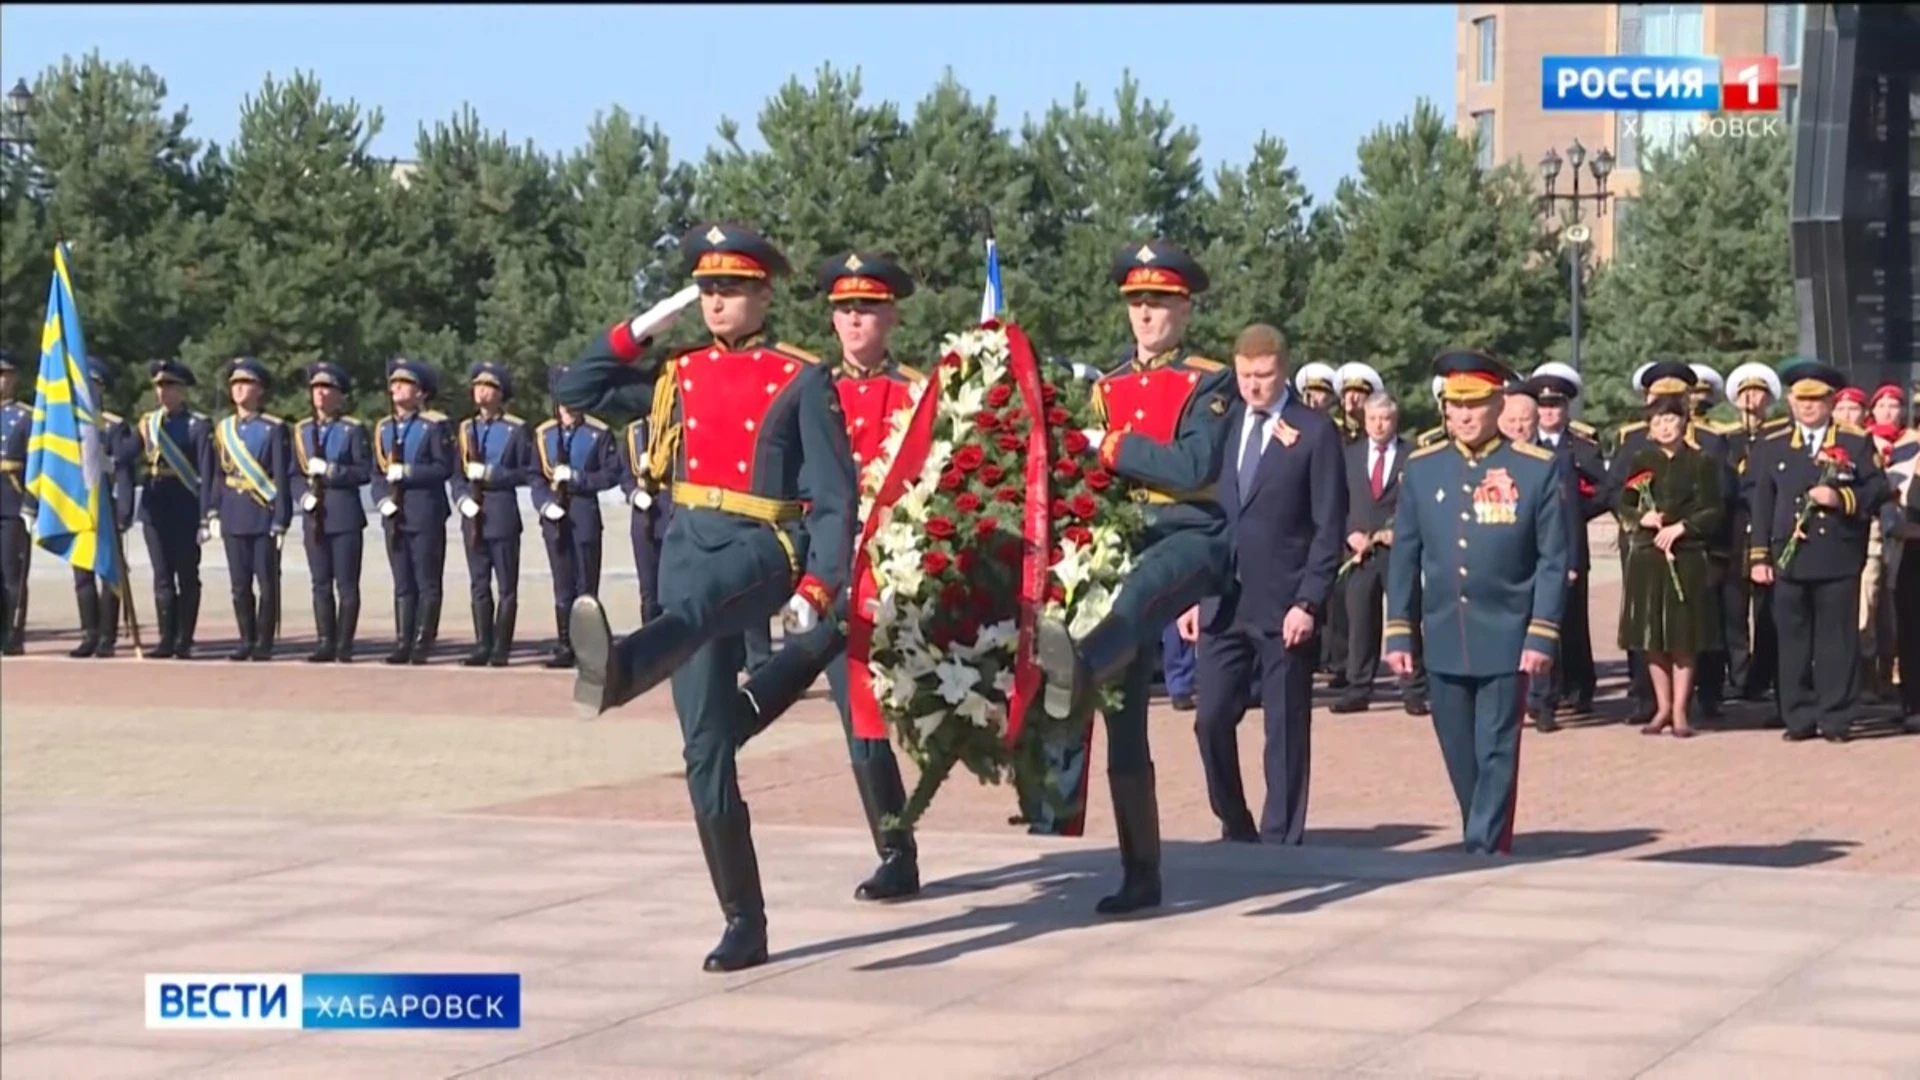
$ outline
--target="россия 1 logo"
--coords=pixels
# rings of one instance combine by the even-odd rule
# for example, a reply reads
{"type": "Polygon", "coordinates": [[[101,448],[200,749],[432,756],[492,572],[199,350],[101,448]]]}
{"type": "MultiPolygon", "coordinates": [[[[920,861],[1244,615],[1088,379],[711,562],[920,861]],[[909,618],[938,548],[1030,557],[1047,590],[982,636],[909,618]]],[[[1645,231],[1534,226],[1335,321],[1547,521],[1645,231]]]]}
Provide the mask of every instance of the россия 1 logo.
{"type": "Polygon", "coordinates": [[[1780,107],[1779,58],[1771,56],[1728,57],[1628,56],[1545,56],[1542,61],[1542,109],[1549,111],[1699,112],[1776,112],[1780,107]]]}

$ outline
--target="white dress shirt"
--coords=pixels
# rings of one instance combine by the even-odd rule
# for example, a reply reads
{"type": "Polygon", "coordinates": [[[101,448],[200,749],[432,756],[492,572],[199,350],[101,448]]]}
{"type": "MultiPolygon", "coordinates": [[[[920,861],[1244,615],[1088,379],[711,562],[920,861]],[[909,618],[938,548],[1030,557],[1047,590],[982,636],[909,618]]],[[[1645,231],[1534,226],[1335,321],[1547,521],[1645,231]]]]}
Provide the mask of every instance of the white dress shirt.
{"type": "MultiPolygon", "coordinates": [[[[1246,452],[1248,439],[1255,437],[1265,440],[1272,439],[1283,409],[1288,402],[1290,391],[1283,389],[1279,398],[1268,408],[1265,420],[1261,421],[1254,409],[1250,405],[1246,411],[1234,461],[1236,463],[1243,459],[1246,452]]],[[[1265,446],[1264,441],[1261,452],[1263,457],[1265,446]]]]}
{"type": "Polygon", "coordinates": [[[1370,438],[1367,465],[1369,482],[1377,460],[1378,461],[1384,487],[1391,478],[1396,452],[1395,441],[1389,441],[1383,444],[1375,443],[1370,438]]]}
{"type": "Polygon", "coordinates": [[[1827,429],[1825,425],[1816,429],[1801,428],[1801,434],[1806,443],[1809,456],[1816,456],[1823,445],[1827,429]]]}

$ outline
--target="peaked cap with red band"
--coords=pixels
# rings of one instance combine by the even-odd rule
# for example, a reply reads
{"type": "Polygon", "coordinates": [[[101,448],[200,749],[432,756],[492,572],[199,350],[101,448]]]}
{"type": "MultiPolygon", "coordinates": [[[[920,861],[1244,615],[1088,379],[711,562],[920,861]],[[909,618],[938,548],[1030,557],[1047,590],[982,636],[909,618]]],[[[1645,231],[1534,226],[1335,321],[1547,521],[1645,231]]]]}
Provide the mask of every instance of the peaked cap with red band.
{"type": "Polygon", "coordinates": [[[724,279],[763,280],[788,274],[790,266],[785,256],[769,241],[752,230],[736,224],[715,223],[696,226],[682,238],[679,245],[686,271],[697,280],[724,279]]]}
{"type": "Polygon", "coordinates": [[[853,301],[890,302],[910,297],[916,289],[914,278],[890,256],[873,252],[854,251],[831,257],[821,264],[817,277],[818,286],[831,302],[853,301]]]}
{"type": "Polygon", "coordinates": [[[1454,350],[1442,354],[1434,360],[1433,371],[1442,381],[1441,400],[1459,403],[1476,403],[1502,393],[1508,384],[1516,381],[1516,376],[1508,365],[1487,354],[1471,350],[1454,350]]]}
{"type": "Polygon", "coordinates": [[[1115,253],[1110,270],[1110,279],[1124,294],[1157,293],[1190,296],[1205,292],[1210,286],[1210,279],[1199,263],[1178,247],[1165,241],[1151,240],[1125,246],[1115,253]]]}

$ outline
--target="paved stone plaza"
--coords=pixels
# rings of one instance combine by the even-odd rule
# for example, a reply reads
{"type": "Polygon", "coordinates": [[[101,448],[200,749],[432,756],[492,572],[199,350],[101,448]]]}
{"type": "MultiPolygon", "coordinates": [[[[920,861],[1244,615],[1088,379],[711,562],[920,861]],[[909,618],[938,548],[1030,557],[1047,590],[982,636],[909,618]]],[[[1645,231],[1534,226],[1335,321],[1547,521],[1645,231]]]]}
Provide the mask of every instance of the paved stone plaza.
{"type": "MultiPolygon", "coordinates": [[[[850,899],[873,860],[831,709],[811,699],[750,745],[740,767],[760,838],[775,953],[770,966],[726,977],[698,971],[719,920],[688,819],[677,728],[664,690],[595,723],[572,719],[565,674],[536,667],[550,631],[542,555],[530,544],[523,586],[524,660],[505,670],[465,670],[464,565],[452,554],[441,659],[424,668],[386,668],[386,574],[370,559],[359,665],[311,666],[304,561],[288,546],[285,660],[273,665],[227,663],[225,570],[210,559],[200,661],[68,661],[74,615],[66,567],[36,555],[30,655],[0,662],[0,1076],[17,1078],[178,1077],[1224,1076],[1920,1077],[1920,830],[1912,810],[1920,742],[1877,720],[1848,745],[1786,744],[1745,715],[1686,743],[1595,720],[1524,740],[1517,858],[1500,862],[1458,855],[1458,823],[1428,724],[1382,706],[1363,716],[1317,715],[1309,846],[1291,850],[1216,844],[1187,716],[1159,707],[1152,722],[1167,840],[1168,907],[1152,918],[1096,923],[1090,909],[1118,871],[1100,776],[1085,840],[1032,838],[1006,824],[1013,793],[956,780],[925,823],[923,899],[879,908],[850,899]],[[522,1030],[493,1033],[147,1033],[141,1023],[145,971],[518,970],[525,978],[522,1030]]],[[[606,578],[616,624],[635,617],[631,570],[606,578]]],[[[1242,728],[1250,795],[1259,798],[1257,715],[1242,728]]],[[[1617,601],[1604,579],[1595,589],[1596,626],[1607,626],[1617,601]]],[[[148,609],[143,557],[135,550],[136,590],[148,609]]]]}

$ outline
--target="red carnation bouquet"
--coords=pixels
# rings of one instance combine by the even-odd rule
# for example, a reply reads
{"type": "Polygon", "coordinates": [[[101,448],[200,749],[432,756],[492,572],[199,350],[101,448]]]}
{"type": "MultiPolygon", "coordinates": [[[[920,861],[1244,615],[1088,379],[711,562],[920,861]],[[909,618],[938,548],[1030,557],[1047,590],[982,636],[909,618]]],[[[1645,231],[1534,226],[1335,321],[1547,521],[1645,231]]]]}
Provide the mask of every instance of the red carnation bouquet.
{"type": "MultiPolygon", "coordinates": [[[[1853,464],[1844,447],[1835,445],[1821,449],[1816,459],[1820,467],[1820,476],[1816,486],[1833,486],[1852,478],[1853,464]]],[[[1792,533],[1782,552],[1778,568],[1783,571],[1789,566],[1799,547],[1800,542],[1806,537],[1805,529],[1818,505],[1809,497],[1804,499],[1795,519],[1792,533]]]]}
{"type": "MultiPolygon", "coordinates": [[[[1652,469],[1641,469],[1630,476],[1626,481],[1625,489],[1636,493],[1636,506],[1643,514],[1647,512],[1658,512],[1658,506],[1653,493],[1655,477],[1652,469]]],[[[1685,594],[1679,578],[1673,555],[1668,552],[1664,553],[1669,574],[1678,599],[1684,602],[1685,594]]]]}

